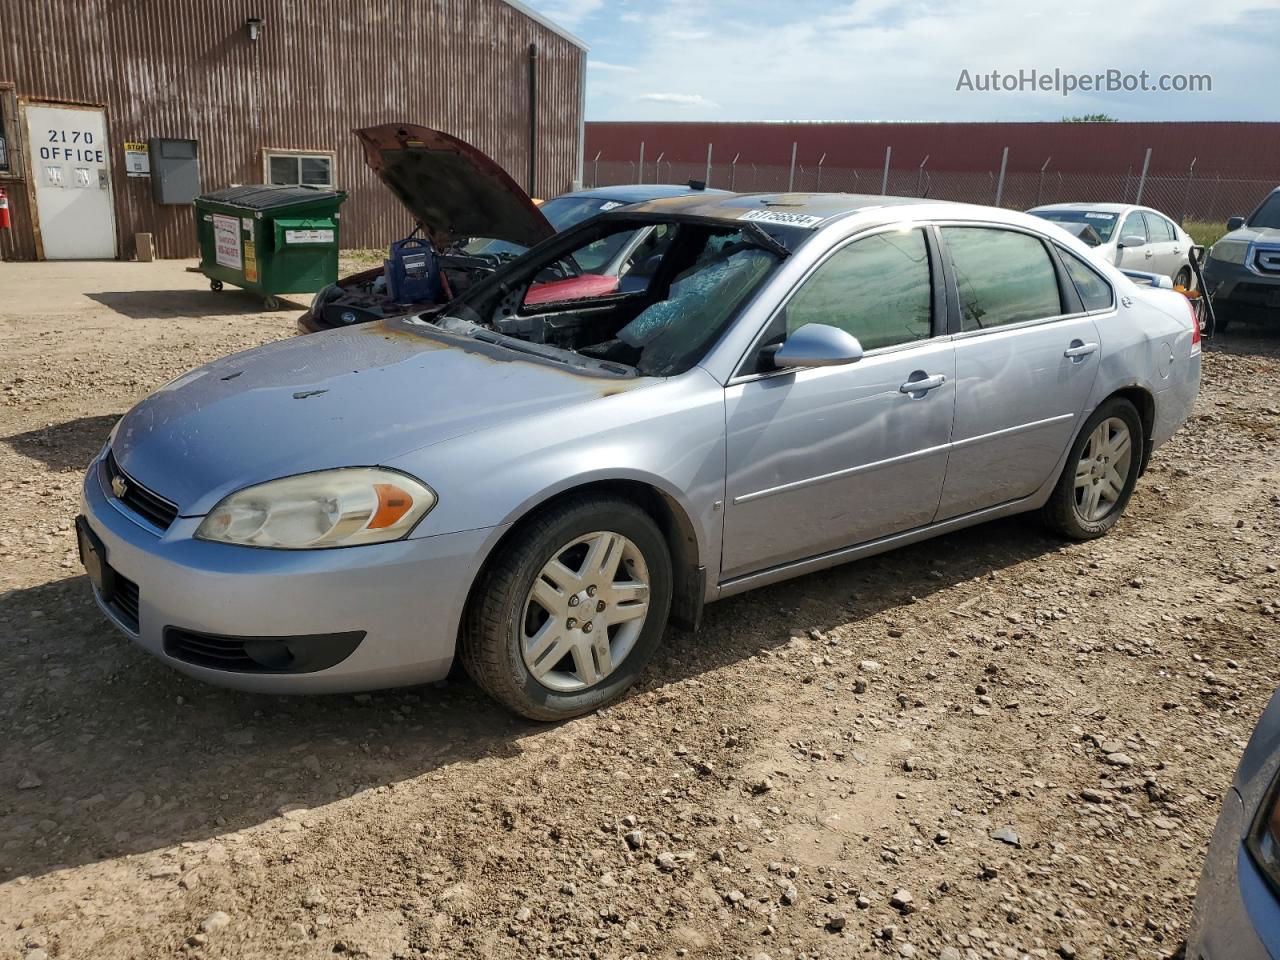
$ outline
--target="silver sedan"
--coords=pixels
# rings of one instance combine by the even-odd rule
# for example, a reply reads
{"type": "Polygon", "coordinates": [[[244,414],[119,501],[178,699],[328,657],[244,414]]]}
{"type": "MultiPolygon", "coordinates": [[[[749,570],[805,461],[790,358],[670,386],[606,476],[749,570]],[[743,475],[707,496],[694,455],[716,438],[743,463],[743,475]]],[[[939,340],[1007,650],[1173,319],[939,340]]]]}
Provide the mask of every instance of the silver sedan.
{"type": "Polygon", "coordinates": [[[434,681],[458,658],[486,691],[524,716],[553,720],[594,709],[624,693],[652,657],[669,622],[696,628],[705,603],[1001,516],[1035,510],[1064,537],[1097,538],[1118,521],[1152,452],[1186,420],[1199,386],[1200,334],[1186,299],[1168,290],[1141,288],[1043,220],[1006,210],[896,198],[841,195],[711,195],[658,201],[602,215],[546,241],[437,311],[267,345],[213,362],[164,386],[122,418],[84,478],[80,547],[99,604],[115,624],[162,661],[206,681],[272,693],[358,690],[434,681]],[[562,282],[563,299],[526,295],[579,275],[582,252],[617,233],[647,238],[626,269],[626,287],[601,292],[562,282]]]}

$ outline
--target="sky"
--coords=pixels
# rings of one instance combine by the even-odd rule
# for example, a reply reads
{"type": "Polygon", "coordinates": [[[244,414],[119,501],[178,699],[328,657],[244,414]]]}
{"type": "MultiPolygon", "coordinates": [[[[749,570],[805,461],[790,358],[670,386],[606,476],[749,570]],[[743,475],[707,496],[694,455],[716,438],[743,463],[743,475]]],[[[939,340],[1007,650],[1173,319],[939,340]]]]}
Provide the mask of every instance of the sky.
{"type": "Polygon", "coordinates": [[[1105,113],[1121,120],[1280,120],[1280,0],[1064,0],[1052,3],[1016,0],[709,0],[525,0],[589,44],[587,120],[814,120],[819,121],[1058,120],[1067,115],[1105,113]],[[1212,90],[1128,92],[983,91],[981,76],[1035,70],[1050,77],[1055,69],[1078,75],[1149,73],[1153,85],[1163,76],[1208,74],[1212,90]]]}

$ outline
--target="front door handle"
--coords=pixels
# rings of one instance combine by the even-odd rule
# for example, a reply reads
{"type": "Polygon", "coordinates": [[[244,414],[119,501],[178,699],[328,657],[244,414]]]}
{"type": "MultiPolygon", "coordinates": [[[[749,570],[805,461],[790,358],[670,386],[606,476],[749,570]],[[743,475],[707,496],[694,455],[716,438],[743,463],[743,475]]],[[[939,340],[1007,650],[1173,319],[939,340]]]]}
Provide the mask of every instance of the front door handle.
{"type": "Polygon", "coordinates": [[[1145,253],[1145,257],[1146,259],[1150,259],[1154,256],[1152,251],[1148,249],[1145,253]]]}
{"type": "Polygon", "coordinates": [[[899,387],[900,393],[911,395],[922,395],[945,384],[946,376],[938,373],[937,375],[924,375],[917,379],[910,379],[899,387]]]}
{"type": "Polygon", "coordinates": [[[1081,362],[1088,356],[1094,353],[1098,348],[1098,343],[1085,343],[1079,340],[1073,340],[1071,344],[1064,352],[1064,357],[1071,359],[1076,362],[1081,362]]]}

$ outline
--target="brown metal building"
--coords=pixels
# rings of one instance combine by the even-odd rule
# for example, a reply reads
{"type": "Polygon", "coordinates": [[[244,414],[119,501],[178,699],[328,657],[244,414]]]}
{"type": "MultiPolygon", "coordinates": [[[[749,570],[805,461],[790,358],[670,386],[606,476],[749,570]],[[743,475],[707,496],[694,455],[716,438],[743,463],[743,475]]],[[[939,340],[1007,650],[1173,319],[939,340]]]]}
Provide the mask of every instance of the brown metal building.
{"type": "Polygon", "coordinates": [[[342,214],[342,245],[380,248],[409,230],[408,214],[365,166],[352,129],[401,120],[444,130],[488,152],[536,197],[563,192],[581,179],[586,46],[574,36],[514,0],[255,0],[231,3],[190,0],[0,0],[0,188],[8,194],[12,227],[0,230],[0,259],[133,257],[137,233],[151,233],[160,257],[188,257],[197,254],[191,205],[157,203],[150,172],[157,148],[181,157],[194,141],[203,191],[239,183],[300,182],[349,192],[342,214]]]}

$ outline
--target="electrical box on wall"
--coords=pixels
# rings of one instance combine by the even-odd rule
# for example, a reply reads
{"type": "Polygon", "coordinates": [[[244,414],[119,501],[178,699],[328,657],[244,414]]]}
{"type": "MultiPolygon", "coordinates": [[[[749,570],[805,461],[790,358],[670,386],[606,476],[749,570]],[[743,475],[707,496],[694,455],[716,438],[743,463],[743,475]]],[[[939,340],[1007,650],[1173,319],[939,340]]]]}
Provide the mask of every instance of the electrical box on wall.
{"type": "Polygon", "coordinates": [[[191,203],[201,192],[200,186],[197,141],[188,139],[150,138],[149,143],[151,178],[154,199],[158,204],[183,205],[191,203]]]}

